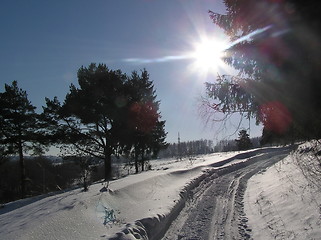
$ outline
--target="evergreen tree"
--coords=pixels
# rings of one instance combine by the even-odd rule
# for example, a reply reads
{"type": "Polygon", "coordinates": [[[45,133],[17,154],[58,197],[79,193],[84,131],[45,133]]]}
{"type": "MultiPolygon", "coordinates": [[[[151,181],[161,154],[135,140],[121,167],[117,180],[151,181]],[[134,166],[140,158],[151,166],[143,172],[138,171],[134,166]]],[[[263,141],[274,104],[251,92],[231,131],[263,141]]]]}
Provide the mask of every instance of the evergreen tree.
{"type": "Polygon", "coordinates": [[[238,150],[247,150],[251,148],[252,147],[252,143],[250,139],[249,135],[248,135],[246,130],[241,130],[239,133],[239,138],[235,140],[237,143],[238,150]]]}
{"type": "Polygon", "coordinates": [[[144,161],[149,155],[156,154],[165,143],[166,134],[164,130],[165,121],[160,121],[159,108],[159,102],[157,101],[153,85],[146,70],[144,70],[140,76],[136,71],[132,73],[131,77],[127,76],[120,71],[109,70],[104,64],[92,64],[87,68],[81,67],[78,72],[78,80],[79,88],[71,84],[69,93],[66,96],[63,104],[60,104],[56,97],[52,100],[46,99],[46,106],[44,109],[43,118],[47,120],[49,126],[47,131],[51,133],[51,139],[56,142],[62,145],[62,150],[64,155],[75,156],[79,157],[84,155],[95,157],[104,161],[105,171],[105,180],[109,180],[112,176],[111,155],[119,156],[125,152],[131,152],[135,155],[136,171],[138,171],[138,162],[139,156],[144,167],[144,161]]]}
{"type": "Polygon", "coordinates": [[[47,107],[44,108],[46,114],[56,116],[53,122],[59,126],[58,137],[62,143],[67,144],[63,150],[65,155],[79,155],[79,153],[88,155],[104,160],[105,180],[109,180],[112,175],[111,156],[119,151],[119,137],[121,129],[123,129],[124,118],[127,105],[124,86],[126,79],[126,75],[119,70],[110,70],[103,64],[97,65],[93,63],[87,68],[82,66],[78,72],[78,80],[79,88],[71,84],[69,93],[66,96],[63,104],[60,106],[59,102],[55,99],[51,101],[47,99],[47,107]]]}
{"type": "Polygon", "coordinates": [[[49,98],[45,98],[46,106],[43,106],[43,111],[41,115],[40,114],[41,120],[46,127],[44,138],[47,142],[47,144],[50,144],[55,145],[65,141],[62,140],[66,138],[64,128],[67,127],[61,124],[60,125],[61,121],[59,114],[58,114],[61,108],[61,105],[56,96],[53,98],[55,99],[51,100],[49,98]]]}
{"type": "Polygon", "coordinates": [[[42,151],[40,144],[42,140],[41,138],[42,134],[39,116],[35,111],[36,107],[32,105],[28,98],[27,93],[18,87],[17,81],[13,81],[11,85],[5,84],[5,91],[0,94],[0,141],[2,154],[9,155],[18,154],[19,157],[21,193],[21,197],[24,198],[26,193],[26,178],[24,158],[24,153],[32,150],[38,153],[42,151]]]}
{"type": "Polygon", "coordinates": [[[131,152],[134,156],[136,174],[138,171],[139,155],[143,172],[144,170],[145,161],[152,156],[156,156],[159,151],[166,146],[165,138],[167,134],[165,131],[165,121],[161,121],[160,118],[159,106],[160,102],[156,100],[157,97],[154,89],[153,82],[149,79],[149,75],[147,71],[143,70],[140,75],[135,71],[133,72],[126,85],[129,90],[128,107],[128,126],[127,151],[131,152]]]}
{"type": "Polygon", "coordinates": [[[227,14],[219,14],[210,11],[210,16],[214,23],[221,27],[230,38],[232,45],[226,52],[225,61],[239,71],[238,76],[219,76],[217,83],[207,83],[207,89],[208,97],[204,103],[211,109],[225,114],[240,113],[249,118],[254,116],[258,122],[262,122],[268,131],[272,131],[279,135],[290,135],[297,138],[317,138],[321,136],[321,82],[319,73],[321,52],[320,42],[321,24],[319,11],[321,4],[316,1],[288,1],[225,0],[227,14]]]}

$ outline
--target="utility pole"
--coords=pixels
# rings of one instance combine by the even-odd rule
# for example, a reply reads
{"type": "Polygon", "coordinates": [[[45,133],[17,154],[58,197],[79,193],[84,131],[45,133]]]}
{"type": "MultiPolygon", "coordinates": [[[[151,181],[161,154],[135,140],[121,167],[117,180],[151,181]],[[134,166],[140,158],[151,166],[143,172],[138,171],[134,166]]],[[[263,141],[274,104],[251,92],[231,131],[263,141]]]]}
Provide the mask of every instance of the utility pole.
{"type": "Polygon", "coordinates": [[[251,120],[249,116],[249,137],[251,133],[251,120]]]}
{"type": "Polygon", "coordinates": [[[177,146],[178,150],[178,159],[181,160],[181,149],[180,146],[181,148],[180,143],[180,135],[178,131],[178,148],[177,146]]]}

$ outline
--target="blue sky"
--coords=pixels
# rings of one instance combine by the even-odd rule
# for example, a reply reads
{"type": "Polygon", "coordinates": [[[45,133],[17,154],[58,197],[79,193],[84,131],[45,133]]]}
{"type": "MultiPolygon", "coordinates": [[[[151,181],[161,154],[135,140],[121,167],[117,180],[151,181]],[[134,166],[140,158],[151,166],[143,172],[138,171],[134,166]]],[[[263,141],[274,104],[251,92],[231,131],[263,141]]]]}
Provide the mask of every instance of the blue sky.
{"type": "MultiPolygon", "coordinates": [[[[2,92],[5,84],[17,79],[19,87],[27,91],[29,98],[33,104],[39,108],[44,104],[44,98],[57,96],[61,102],[68,91],[70,83],[77,83],[77,70],[82,66],[88,66],[91,62],[104,63],[111,69],[120,69],[125,73],[146,68],[154,82],[158,98],[161,102],[160,109],[164,120],[166,120],[167,142],[177,142],[177,133],[180,132],[181,141],[204,139],[217,140],[233,132],[233,125],[229,126],[227,130],[219,134],[215,125],[211,127],[205,126],[197,111],[198,99],[204,92],[204,81],[215,81],[215,73],[207,75],[192,68],[193,59],[187,59],[161,62],[125,61],[127,59],[156,59],[168,56],[181,56],[193,50],[193,44],[205,35],[225,39],[224,35],[211,21],[208,14],[208,10],[223,13],[225,8],[222,2],[217,0],[113,0],[77,0],[35,1],[2,0],[0,11],[0,27],[1,31],[0,50],[0,88],[2,92]]],[[[224,68],[218,68],[216,72],[222,74],[231,71],[224,68]]],[[[252,122],[253,135],[260,135],[259,128],[255,128],[252,122]]]]}

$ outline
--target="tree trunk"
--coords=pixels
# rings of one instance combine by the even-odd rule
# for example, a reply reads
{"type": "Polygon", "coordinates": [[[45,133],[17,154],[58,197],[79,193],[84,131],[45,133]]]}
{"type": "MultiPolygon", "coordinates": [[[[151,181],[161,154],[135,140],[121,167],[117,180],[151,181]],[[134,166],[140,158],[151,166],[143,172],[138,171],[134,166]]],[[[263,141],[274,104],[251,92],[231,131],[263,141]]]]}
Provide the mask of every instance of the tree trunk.
{"type": "Polygon", "coordinates": [[[112,172],[111,157],[111,151],[109,150],[105,150],[104,162],[105,174],[105,181],[107,181],[111,180],[112,176],[112,172]]]}
{"type": "MultiPolygon", "coordinates": [[[[85,174],[83,178],[83,188],[84,188],[84,191],[88,191],[88,186],[87,186],[87,178],[85,174]]],[[[86,173],[85,173],[86,174],[86,173]]]]}
{"type": "Polygon", "coordinates": [[[137,174],[139,172],[138,165],[138,151],[136,146],[135,149],[135,173],[137,174]]]}
{"type": "Polygon", "coordinates": [[[26,179],[25,173],[25,169],[23,153],[22,144],[21,139],[18,144],[19,154],[19,158],[20,172],[20,176],[21,192],[21,198],[24,198],[25,196],[25,177],[26,179]]]}
{"type": "Polygon", "coordinates": [[[141,155],[142,156],[141,160],[142,168],[141,167],[143,173],[144,171],[145,160],[144,157],[144,150],[141,155]]]}

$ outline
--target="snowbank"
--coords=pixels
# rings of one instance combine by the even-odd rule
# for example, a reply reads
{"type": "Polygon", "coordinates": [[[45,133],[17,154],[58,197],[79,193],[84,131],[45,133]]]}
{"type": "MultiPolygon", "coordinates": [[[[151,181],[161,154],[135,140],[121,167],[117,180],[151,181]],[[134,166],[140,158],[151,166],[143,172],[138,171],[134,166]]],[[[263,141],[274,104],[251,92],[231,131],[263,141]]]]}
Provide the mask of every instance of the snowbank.
{"type": "Polygon", "coordinates": [[[315,178],[320,177],[320,171],[318,176],[313,177],[314,174],[307,174],[315,165],[319,163],[312,151],[318,153],[319,151],[312,142],[301,145],[298,150],[283,160],[277,163],[265,171],[252,177],[248,182],[245,194],[245,212],[249,220],[248,224],[252,231],[252,239],[321,239],[321,190],[320,185],[316,184],[315,178]]]}
{"type": "Polygon", "coordinates": [[[171,158],[166,165],[166,161],[153,162],[157,170],[146,172],[110,182],[108,191],[103,191],[104,187],[102,183],[95,184],[90,187],[88,192],[84,192],[80,189],[76,189],[51,196],[22,200],[6,204],[4,208],[0,209],[0,225],[1,239],[105,239],[118,233],[133,237],[138,235],[146,236],[145,228],[154,228],[156,224],[160,234],[166,223],[164,216],[175,215],[175,207],[179,212],[178,203],[182,199],[181,192],[191,181],[201,175],[203,167],[228,159],[231,163],[238,152],[232,153],[220,153],[205,156],[192,161],[178,161],[171,158]],[[112,210],[115,217],[113,223],[106,221],[104,209],[112,210]]]}
{"type": "MultiPolygon", "coordinates": [[[[40,199],[27,200],[10,203],[0,210],[0,225],[1,239],[79,239],[159,239],[184,206],[186,199],[192,190],[213,171],[219,168],[224,168],[229,165],[240,165],[249,158],[265,153],[273,152],[276,148],[266,148],[241,152],[219,153],[208,155],[192,160],[186,160],[180,161],[173,159],[151,162],[154,170],[135,175],[131,175],[121,179],[110,182],[107,192],[104,183],[98,183],[91,186],[88,192],[82,192],[80,188],[40,199]]],[[[259,186],[254,185],[249,188],[252,193],[247,195],[249,204],[252,200],[253,191],[258,191],[259,186]]],[[[264,185],[268,178],[260,180],[264,185]]],[[[254,221],[256,221],[255,215],[253,213],[254,221]]],[[[257,180],[251,180],[254,184],[257,180]]],[[[282,171],[287,172],[285,167],[282,171]]]]}

